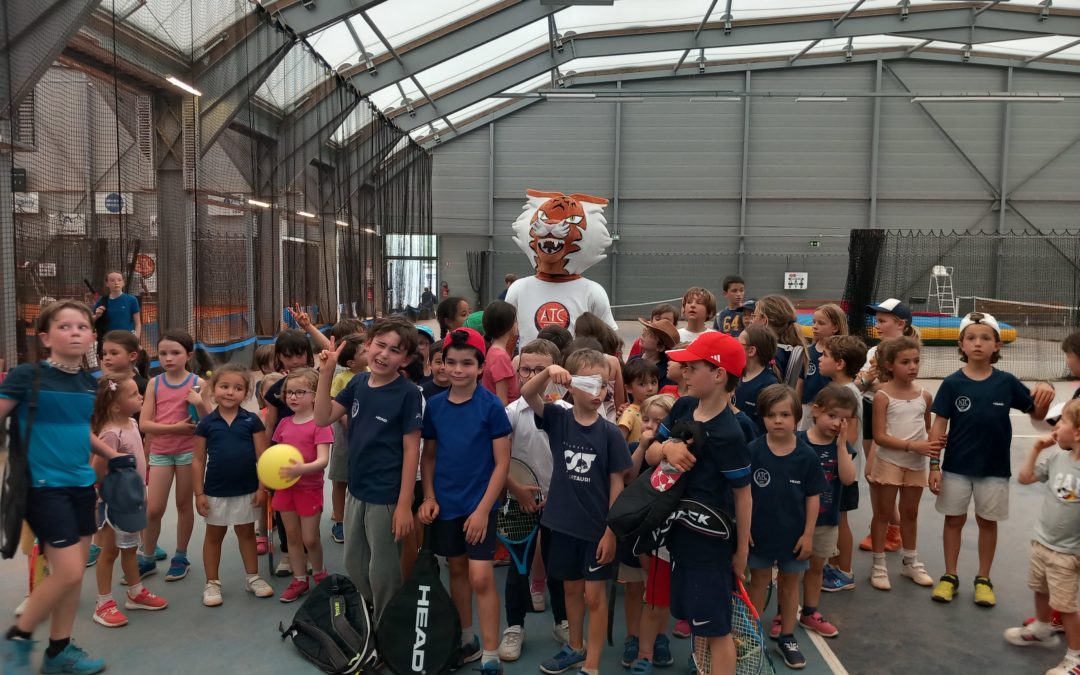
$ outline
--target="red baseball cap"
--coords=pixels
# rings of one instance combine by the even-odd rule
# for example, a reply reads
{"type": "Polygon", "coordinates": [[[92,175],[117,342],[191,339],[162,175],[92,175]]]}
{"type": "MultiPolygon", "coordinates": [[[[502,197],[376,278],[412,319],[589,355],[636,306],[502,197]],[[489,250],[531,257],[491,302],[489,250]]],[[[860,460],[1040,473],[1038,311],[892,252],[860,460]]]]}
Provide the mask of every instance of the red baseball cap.
{"type": "Polygon", "coordinates": [[[723,369],[734,376],[741,377],[744,371],[746,362],[746,356],[744,347],[738,340],[725,333],[713,331],[709,331],[700,335],[687,348],[666,351],[667,358],[673,361],[684,363],[696,361],[705,361],[723,369]]]}
{"type": "Polygon", "coordinates": [[[460,333],[466,335],[465,344],[478,350],[481,356],[486,356],[486,346],[484,338],[479,332],[471,328],[464,327],[456,329],[452,332],[448,340],[444,341],[443,354],[450,348],[454,346],[454,339],[455,335],[460,333]]]}

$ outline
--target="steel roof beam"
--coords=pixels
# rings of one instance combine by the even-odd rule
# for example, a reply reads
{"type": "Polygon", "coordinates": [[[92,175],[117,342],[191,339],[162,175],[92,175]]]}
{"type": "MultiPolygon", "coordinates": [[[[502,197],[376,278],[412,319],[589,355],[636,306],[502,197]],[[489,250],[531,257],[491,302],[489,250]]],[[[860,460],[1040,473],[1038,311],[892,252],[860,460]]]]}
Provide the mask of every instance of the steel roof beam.
{"type": "Polygon", "coordinates": [[[268,11],[278,16],[282,22],[299,35],[304,37],[328,27],[360,12],[368,10],[380,4],[386,0],[316,0],[309,4],[300,0],[285,0],[266,7],[268,11]]]}
{"type": "Polygon", "coordinates": [[[274,186],[282,168],[287,172],[284,178],[286,184],[292,182],[319,153],[347,117],[363,99],[346,90],[332,92],[280,128],[278,137],[282,139],[300,139],[290,148],[280,142],[278,148],[280,153],[268,178],[269,186],[274,186]]]}

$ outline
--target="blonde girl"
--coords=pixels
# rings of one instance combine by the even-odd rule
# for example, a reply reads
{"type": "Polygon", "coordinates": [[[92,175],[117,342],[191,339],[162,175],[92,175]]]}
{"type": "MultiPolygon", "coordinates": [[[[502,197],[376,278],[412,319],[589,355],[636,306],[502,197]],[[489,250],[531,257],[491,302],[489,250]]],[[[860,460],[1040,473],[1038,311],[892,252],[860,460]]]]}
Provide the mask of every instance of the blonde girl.
{"type": "MultiPolygon", "coordinates": [[[[208,414],[209,408],[199,392],[204,384],[203,380],[189,371],[188,366],[194,350],[194,341],[186,331],[167,329],[158,342],[158,358],[164,372],[151,380],[147,387],[139,422],[141,431],[149,437],[148,523],[143,542],[143,551],[154,551],[161,533],[161,524],[175,477],[176,487],[175,500],[177,512],[176,550],[166,574],[166,581],[177,581],[186,577],[191,567],[187,557],[187,548],[194,526],[192,468],[196,422],[191,412],[201,418],[208,414]]],[[[156,573],[156,562],[153,556],[139,556],[140,578],[156,573]]]]}
{"type": "Polygon", "coordinates": [[[751,321],[756,324],[768,326],[777,337],[777,346],[775,364],[781,375],[781,382],[795,389],[807,370],[808,361],[806,341],[799,326],[796,309],[789,299],[781,295],[767,295],[756,301],[751,321]]]}
{"type": "Polygon", "coordinates": [[[932,399],[931,394],[914,383],[919,373],[921,345],[917,339],[903,336],[884,341],[878,345],[876,371],[879,384],[873,403],[873,434],[877,449],[871,480],[877,486],[871,532],[873,547],[873,565],[871,573],[871,585],[878,590],[891,590],[885,559],[885,540],[891,514],[899,494],[900,528],[903,545],[901,574],[912,579],[919,586],[932,586],[933,580],[917,557],[916,543],[918,511],[923,490],[927,484],[928,459],[939,455],[944,445],[944,440],[929,441],[932,399]]]}
{"type": "MultiPolygon", "coordinates": [[[[159,610],[167,608],[167,601],[151,592],[139,581],[137,551],[140,533],[124,531],[108,520],[107,515],[99,530],[101,551],[96,571],[98,594],[93,620],[100,625],[107,627],[121,627],[128,623],[127,617],[121,612],[112,596],[112,577],[116,558],[120,558],[122,570],[129,582],[124,605],[127,610],[159,610]]],[[[146,473],[146,461],[139,427],[133,417],[141,408],[143,401],[135,381],[128,375],[105,374],[98,381],[97,393],[91,421],[91,430],[109,447],[121,454],[134,456],[136,470],[145,483],[146,473]]],[[[107,463],[96,457],[93,463],[100,477],[107,471],[107,463]]]]}
{"type": "MultiPolygon", "coordinates": [[[[818,371],[818,365],[822,350],[822,340],[829,337],[848,334],[847,318],[841,307],[832,303],[820,306],[814,313],[812,317],[812,342],[807,351],[808,360],[804,377],[800,379],[797,388],[802,405],[809,405],[818,392],[831,381],[829,377],[821,375],[818,371]]],[[[808,427],[809,421],[808,415],[805,420],[808,427]]]]}

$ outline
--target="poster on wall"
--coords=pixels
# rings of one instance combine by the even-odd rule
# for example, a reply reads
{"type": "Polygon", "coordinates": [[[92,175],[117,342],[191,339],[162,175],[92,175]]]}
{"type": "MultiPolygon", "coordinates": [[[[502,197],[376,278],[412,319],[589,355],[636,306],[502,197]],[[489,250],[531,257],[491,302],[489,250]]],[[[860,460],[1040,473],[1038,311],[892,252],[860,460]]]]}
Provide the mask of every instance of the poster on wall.
{"type": "Polygon", "coordinates": [[[134,273],[130,291],[139,294],[144,293],[148,293],[152,294],[157,292],[156,259],[156,253],[141,253],[136,256],[134,264],[134,273]]]}
{"type": "Polygon", "coordinates": [[[808,273],[804,272],[786,272],[784,279],[784,290],[806,290],[808,287],[808,273]]]}
{"type": "Polygon", "coordinates": [[[40,205],[38,192],[13,192],[14,209],[14,213],[35,214],[39,213],[39,209],[40,205]]]}
{"type": "Polygon", "coordinates": [[[133,193],[129,192],[95,192],[95,213],[111,215],[132,214],[133,197],[133,193]]]}
{"type": "Polygon", "coordinates": [[[55,213],[49,214],[48,221],[48,231],[50,236],[85,236],[87,232],[86,223],[86,218],[83,214],[71,213],[55,213]]]}
{"type": "Polygon", "coordinates": [[[244,200],[241,195],[236,194],[224,195],[206,194],[207,208],[207,214],[211,216],[243,216],[246,212],[244,200]]]}

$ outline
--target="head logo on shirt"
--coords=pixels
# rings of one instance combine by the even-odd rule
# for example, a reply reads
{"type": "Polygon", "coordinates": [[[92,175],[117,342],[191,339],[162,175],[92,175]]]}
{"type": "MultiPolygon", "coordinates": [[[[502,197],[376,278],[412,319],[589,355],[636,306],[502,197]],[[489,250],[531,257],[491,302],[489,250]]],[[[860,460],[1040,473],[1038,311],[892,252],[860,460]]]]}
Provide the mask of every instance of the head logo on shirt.
{"type": "Polygon", "coordinates": [[[756,485],[763,488],[769,485],[771,477],[768,471],[762,467],[753,472],[753,479],[756,485]]]}
{"type": "Polygon", "coordinates": [[[817,366],[812,361],[808,363],[806,370],[806,374],[809,378],[809,376],[814,376],[817,372],[817,366]]]}
{"type": "Polygon", "coordinates": [[[354,398],[351,408],[350,417],[355,418],[359,411],[359,400],[354,398]]]}
{"type": "Polygon", "coordinates": [[[571,450],[567,450],[563,452],[567,470],[568,471],[579,474],[588,474],[596,457],[596,454],[592,453],[575,452],[571,450]]]}
{"type": "Polygon", "coordinates": [[[972,403],[970,398],[966,396],[961,396],[956,399],[955,404],[958,411],[962,413],[970,410],[972,403]]]}

